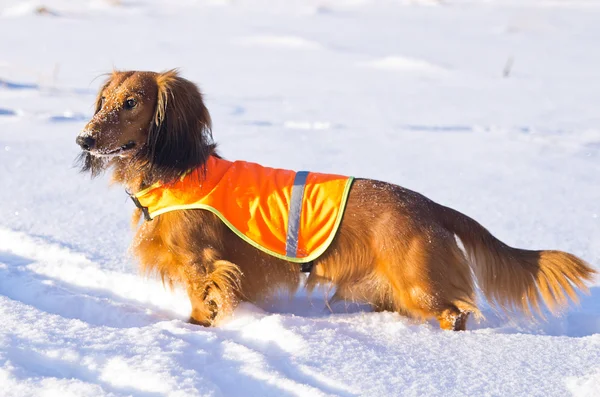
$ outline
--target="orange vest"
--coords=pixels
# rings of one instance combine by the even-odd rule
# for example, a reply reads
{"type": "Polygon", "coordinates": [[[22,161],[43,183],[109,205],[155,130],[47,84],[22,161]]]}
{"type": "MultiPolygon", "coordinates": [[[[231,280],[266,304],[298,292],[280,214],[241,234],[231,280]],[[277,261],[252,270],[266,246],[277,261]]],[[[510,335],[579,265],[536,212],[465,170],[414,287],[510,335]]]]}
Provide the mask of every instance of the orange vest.
{"type": "Polygon", "coordinates": [[[304,263],[312,261],[321,255],[330,245],[340,224],[353,178],[344,176],[306,172],[298,172],[264,167],[254,163],[239,161],[233,162],[210,156],[203,173],[201,168],[194,170],[175,182],[165,185],[158,183],[133,195],[133,200],[143,210],[147,220],[169,211],[195,209],[209,210],[216,215],[238,236],[255,247],[278,258],[297,263],[304,263]]]}

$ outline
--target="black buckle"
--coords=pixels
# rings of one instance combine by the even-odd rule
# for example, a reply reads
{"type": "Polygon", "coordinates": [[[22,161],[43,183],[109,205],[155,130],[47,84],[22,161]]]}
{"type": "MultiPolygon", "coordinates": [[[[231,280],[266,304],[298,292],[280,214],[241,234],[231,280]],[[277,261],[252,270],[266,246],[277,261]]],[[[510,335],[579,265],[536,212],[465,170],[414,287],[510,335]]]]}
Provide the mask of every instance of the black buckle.
{"type": "Polygon", "coordinates": [[[314,261],[312,261],[305,263],[301,263],[301,272],[305,273],[309,273],[311,272],[314,265],[314,261]]]}
{"type": "Polygon", "coordinates": [[[150,215],[147,207],[142,206],[138,199],[133,195],[128,193],[133,202],[137,208],[141,209],[143,214],[146,221],[150,221],[153,219],[150,215]]]}

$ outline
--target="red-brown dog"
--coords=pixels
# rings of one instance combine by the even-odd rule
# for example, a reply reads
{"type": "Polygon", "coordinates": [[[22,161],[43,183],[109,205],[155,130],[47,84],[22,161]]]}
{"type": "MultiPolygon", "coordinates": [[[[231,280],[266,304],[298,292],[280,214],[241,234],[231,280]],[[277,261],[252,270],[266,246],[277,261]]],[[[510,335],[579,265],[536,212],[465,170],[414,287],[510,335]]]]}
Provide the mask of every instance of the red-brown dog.
{"type": "MultiPolygon", "coordinates": [[[[444,330],[464,330],[469,313],[480,315],[475,300],[475,280],[491,304],[510,313],[539,311],[542,301],[553,313],[577,297],[574,287],[585,289],[584,281],[591,280],[595,271],[579,258],[561,251],[535,251],[512,248],[498,240],[476,221],[454,210],[435,203],[420,194],[389,183],[357,178],[350,188],[344,215],[329,248],[314,261],[306,284],[310,290],[320,283],[331,283],[337,289],[334,298],[369,303],[376,311],[389,310],[420,320],[436,318],[444,330]],[[465,250],[460,249],[455,236],[460,238],[465,250]]],[[[95,175],[108,168],[113,169],[113,179],[133,194],[158,182],[168,184],[205,165],[210,156],[218,156],[211,135],[211,120],[198,88],[172,71],[161,73],[128,71],[113,73],[98,94],[95,114],[76,141],[82,148],[82,169],[95,175]]],[[[207,326],[214,325],[231,314],[241,300],[259,302],[281,288],[294,292],[299,284],[301,268],[298,264],[269,255],[241,239],[213,212],[201,210],[182,210],[168,212],[138,226],[143,211],[136,209],[132,222],[138,231],[132,247],[146,272],[157,272],[170,286],[177,282],[187,289],[192,305],[191,322],[207,326]]]]}

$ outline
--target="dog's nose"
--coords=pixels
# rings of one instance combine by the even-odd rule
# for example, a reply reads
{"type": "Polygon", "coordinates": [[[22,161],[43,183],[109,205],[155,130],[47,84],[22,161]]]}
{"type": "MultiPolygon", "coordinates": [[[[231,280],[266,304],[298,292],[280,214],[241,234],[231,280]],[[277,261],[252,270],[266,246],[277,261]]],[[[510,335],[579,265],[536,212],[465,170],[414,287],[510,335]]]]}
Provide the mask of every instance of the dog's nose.
{"type": "Polygon", "coordinates": [[[94,148],[96,142],[95,139],[89,136],[78,136],[76,140],[76,143],[84,150],[88,151],[94,148]]]}

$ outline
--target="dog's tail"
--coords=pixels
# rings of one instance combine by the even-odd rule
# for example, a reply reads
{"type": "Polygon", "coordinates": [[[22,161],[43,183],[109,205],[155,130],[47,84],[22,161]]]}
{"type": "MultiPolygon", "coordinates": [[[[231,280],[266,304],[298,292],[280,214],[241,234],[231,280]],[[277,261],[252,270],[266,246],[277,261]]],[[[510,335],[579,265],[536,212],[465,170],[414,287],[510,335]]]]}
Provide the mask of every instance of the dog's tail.
{"type": "Polygon", "coordinates": [[[543,250],[537,251],[512,248],[496,238],[478,222],[459,212],[432,202],[432,210],[442,225],[460,238],[480,288],[490,303],[508,313],[521,311],[528,315],[534,312],[543,317],[540,306],[542,302],[555,315],[568,304],[569,298],[577,303],[576,287],[587,292],[584,282],[592,280],[596,272],[584,261],[569,253],[553,250],[543,250]]]}

